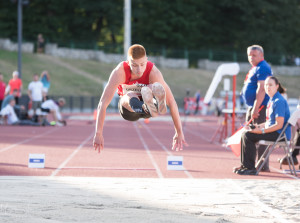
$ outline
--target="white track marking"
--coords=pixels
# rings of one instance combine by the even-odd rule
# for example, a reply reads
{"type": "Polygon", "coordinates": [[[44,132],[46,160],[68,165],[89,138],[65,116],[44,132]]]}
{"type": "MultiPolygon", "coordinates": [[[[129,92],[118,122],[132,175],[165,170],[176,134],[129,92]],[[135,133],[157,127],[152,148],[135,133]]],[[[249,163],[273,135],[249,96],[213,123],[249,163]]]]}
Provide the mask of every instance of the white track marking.
{"type": "Polygon", "coordinates": [[[59,128],[54,128],[46,132],[39,135],[36,135],[32,137],[19,142],[11,145],[4,148],[0,149],[0,153],[6,151],[15,147],[19,145],[24,144],[33,140],[39,138],[55,131],[56,130],[61,129],[59,128]]]}
{"type": "Polygon", "coordinates": [[[260,207],[265,211],[272,215],[272,216],[276,218],[276,222],[277,221],[284,223],[288,223],[290,221],[286,220],[279,212],[280,212],[277,208],[276,210],[270,207],[264,203],[260,201],[258,197],[251,194],[249,193],[251,192],[247,191],[244,189],[233,180],[232,179],[228,179],[225,181],[227,181],[232,185],[238,190],[242,193],[247,197],[253,201],[256,205],[260,207]]]}
{"type": "Polygon", "coordinates": [[[138,135],[140,140],[141,140],[142,143],[152,163],[152,164],[156,170],[156,172],[159,178],[164,178],[161,171],[159,167],[155,161],[149,149],[142,136],[140,132],[137,128],[136,123],[133,123],[133,124],[138,135]]]}
{"type": "Polygon", "coordinates": [[[123,170],[128,171],[126,170],[133,171],[155,171],[155,169],[153,168],[132,168],[116,167],[83,167],[77,166],[79,167],[74,166],[76,167],[65,167],[61,169],[80,169],[97,170],[118,170],[122,171],[123,170]]]}
{"type": "MultiPolygon", "coordinates": [[[[152,132],[148,126],[147,126],[142,122],[141,122],[144,127],[147,131],[152,137],[161,147],[168,155],[169,156],[174,156],[159,140],[152,132]]],[[[183,170],[184,168],[184,172],[189,178],[193,178],[193,177],[184,167],[183,170]]]]}
{"type": "Polygon", "coordinates": [[[59,171],[65,167],[67,163],[71,160],[86,143],[94,136],[94,133],[93,133],[85,139],[73,152],[73,153],[69,155],[65,161],[61,163],[59,167],[54,171],[52,172],[51,177],[52,177],[58,174],[59,171]]]}
{"type": "Polygon", "coordinates": [[[295,176],[290,174],[290,170],[288,170],[288,172],[283,171],[273,167],[270,167],[270,169],[274,171],[285,175],[291,178],[299,180],[299,178],[295,176]]]}

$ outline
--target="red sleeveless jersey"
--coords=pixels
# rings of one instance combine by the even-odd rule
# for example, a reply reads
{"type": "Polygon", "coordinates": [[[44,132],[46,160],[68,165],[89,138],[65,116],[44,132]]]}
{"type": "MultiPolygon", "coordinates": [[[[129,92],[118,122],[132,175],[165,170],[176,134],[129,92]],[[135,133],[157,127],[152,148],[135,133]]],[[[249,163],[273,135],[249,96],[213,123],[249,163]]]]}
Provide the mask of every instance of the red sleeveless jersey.
{"type": "Polygon", "coordinates": [[[124,83],[118,86],[118,94],[121,96],[125,95],[127,92],[131,91],[136,92],[140,97],[141,88],[145,86],[149,85],[149,76],[154,64],[152,62],[148,61],[146,67],[146,68],[142,76],[138,79],[131,81],[130,82],[131,76],[131,70],[127,60],[122,63],[125,71],[125,74],[126,78],[125,83],[124,83]]]}

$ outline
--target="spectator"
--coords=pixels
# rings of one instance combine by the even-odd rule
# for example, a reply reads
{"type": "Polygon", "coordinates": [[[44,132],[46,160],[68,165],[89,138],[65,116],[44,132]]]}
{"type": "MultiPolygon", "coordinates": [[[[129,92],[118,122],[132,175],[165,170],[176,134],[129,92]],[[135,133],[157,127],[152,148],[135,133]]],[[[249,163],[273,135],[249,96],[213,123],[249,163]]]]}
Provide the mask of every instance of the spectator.
{"type": "Polygon", "coordinates": [[[0,73],[0,108],[1,110],[3,99],[4,101],[5,93],[6,85],[4,81],[3,80],[3,75],[4,74],[0,73]]]}
{"type": "Polygon", "coordinates": [[[45,42],[42,34],[38,34],[37,41],[37,53],[44,53],[45,42]]]}
{"type": "Polygon", "coordinates": [[[4,101],[3,99],[2,105],[0,109],[1,111],[8,103],[9,105],[9,103],[11,99],[11,98],[15,98],[18,93],[18,92],[19,91],[15,90],[14,89],[13,94],[5,96],[4,101]]]}
{"type": "MultiPolygon", "coordinates": [[[[256,143],[260,140],[275,141],[279,135],[282,131],[290,116],[289,106],[286,101],[281,94],[283,89],[277,78],[273,76],[269,76],[265,81],[265,90],[270,98],[266,111],[267,121],[258,125],[256,123],[253,129],[248,128],[248,131],[246,131],[242,134],[241,143],[241,166],[234,169],[234,172],[240,175],[255,175],[256,173],[255,165],[256,151],[256,143]]],[[[285,131],[288,141],[291,137],[291,129],[289,125],[285,131]]]]}
{"type": "MultiPolygon", "coordinates": [[[[25,107],[26,106],[20,105],[16,105],[15,103],[14,108],[15,112],[18,118],[21,119],[26,119],[27,117],[27,113],[25,107]]],[[[15,98],[18,92],[17,90],[14,90],[12,95],[7,95],[4,99],[2,103],[2,108],[1,106],[0,111],[9,104],[10,100],[15,98]]]]}
{"type": "Polygon", "coordinates": [[[24,125],[39,126],[40,124],[33,122],[30,120],[20,120],[15,112],[14,107],[16,103],[14,97],[10,97],[10,100],[8,104],[1,110],[0,114],[2,117],[4,121],[3,122],[4,125],[24,125]]]}
{"type": "Polygon", "coordinates": [[[22,89],[23,85],[22,86],[22,81],[19,77],[19,73],[18,71],[14,71],[12,74],[12,79],[9,81],[6,94],[9,92],[9,94],[13,94],[13,91],[16,90],[17,90],[17,95],[15,97],[16,104],[19,104],[19,99],[21,96],[22,89]]]}
{"type": "MultiPolygon", "coordinates": [[[[242,90],[242,94],[244,98],[245,103],[249,106],[247,111],[246,118],[246,122],[249,122],[249,120],[253,119],[253,123],[257,123],[258,124],[266,122],[266,106],[268,102],[269,98],[266,94],[264,88],[264,84],[267,77],[272,75],[272,71],[270,66],[264,59],[264,52],[262,47],[258,45],[252,45],[247,48],[248,59],[252,67],[246,76],[244,83],[243,89],[242,90]],[[265,106],[259,111],[261,106],[265,106]]],[[[258,160],[264,152],[267,147],[261,145],[258,149],[258,160]]],[[[263,167],[262,171],[266,171],[269,172],[269,162],[266,162],[265,166],[263,167]]]]}
{"type": "Polygon", "coordinates": [[[36,110],[41,107],[41,105],[43,97],[43,85],[41,81],[39,81],[39,77],[38,74],[34,74],[33,77],[33,81],[29,83],[28,88],[28,94],[30,101],[30,103],[32,103],[33,114],[36,115],[36,110]]]}
{"type": "Polygon", "coordinates": [[[42,82],[43,86],[43,101],[46,101],[47,99],[50,86],[50,77],[48,71],[44,71],[41,73],[40,80],[42,82]]]}
{"type": "Polygon", "coordinates": [[[201,93],[200,90],[198,90],[195,95],[196,105],[196,106],[194,114],[195,115],[198,113],[199,105],[201,97],[201,93]]]}
{"type": "Polygon", "coordinates": [[[63,119],[60,113],[59,108],[63,107],[65,104],[66,103],[64,98],[60,98],[59,97],[58,102],[53,101],[55,100],[49,99],[42,103],[41,108],[41,110],[44,114],[45,115],[49,113],[51,113],[56,124],[57,125],[59,126],[66,125],[66,121],[64,120],[63,119]]]}

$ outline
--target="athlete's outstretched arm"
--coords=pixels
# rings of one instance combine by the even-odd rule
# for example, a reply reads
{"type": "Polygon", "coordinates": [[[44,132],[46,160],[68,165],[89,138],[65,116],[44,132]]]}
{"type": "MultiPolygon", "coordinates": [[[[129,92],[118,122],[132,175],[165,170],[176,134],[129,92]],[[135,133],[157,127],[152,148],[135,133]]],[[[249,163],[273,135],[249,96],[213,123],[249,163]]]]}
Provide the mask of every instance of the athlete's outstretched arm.
{"type": "Polygon", "coordinates": [[[171,116],[174,124],[175,130],[175,134],[173,138],[172,149],[173,150],[180,151],[178,150],[183,150],[183,145],[189,146],[188,145],[187,143],[186,143],[179,114],[178,107],[170,88],[169,87],[165,81],[162,74],[161,73],[156,66],[154,66],[150,74],[149,80],[151,84],[158,82],[162,84],[166,92],[166,102],[170,110],[171,116]]]}
{"type": "Polygon", "coordinates": [[[112,72],[105,88],[99,101],[99,103],[97,109],[97,117],[96,122],[95,133],[93,141],[93,145],[94,149],[100,153],[101,149],[102,151],[104,147],[103,128],[104,122],[106,114],[106,110],[112,99],[114,95],[119,84],[123,83],[125,79],[124,70],[121,62],[112,72]]]}

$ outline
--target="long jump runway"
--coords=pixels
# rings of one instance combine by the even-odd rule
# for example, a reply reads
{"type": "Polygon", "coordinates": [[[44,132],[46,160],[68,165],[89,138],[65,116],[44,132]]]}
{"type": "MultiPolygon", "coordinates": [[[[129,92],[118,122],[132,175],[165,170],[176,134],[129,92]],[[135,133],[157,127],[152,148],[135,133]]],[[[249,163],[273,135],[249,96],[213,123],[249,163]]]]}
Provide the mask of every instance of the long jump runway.
{"type": "Polygon", "coordinates": [[[174,129],[170,116],[165,116],[152,120],[147,125],[144,121],[130,122],[122,120],[115,113],[107,116],[104,129],[105,149],[99,154],[93,150],[92,143],[94,124],[89,116],[71,116],[67,127],[0,127],[0,222],[259,222],[300,222],[300,194],[298,178],[292,177],[279,169],[278,158],[282,156],[282,151],[276,151],[270,158],[271,173],[261,173],[257,176],[240,176],[232,173],[232,168],[239,165],[239,159],[219,144],[210,140],[217,128],[217,119],[213,117],[188,117],[184,126],[185,136],[189,146],[178,152],[170,150],[174,129]],[[167,156],[183,156],[183,171],[167,170],[167,156]],[[29,154],[45,154],[45,168],[28,168],[29,154]]]}

